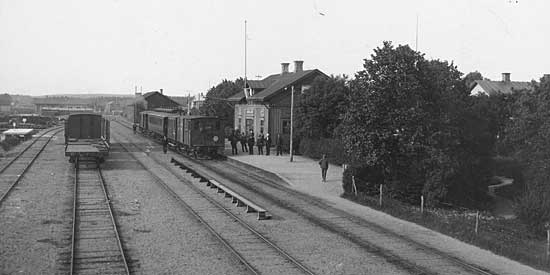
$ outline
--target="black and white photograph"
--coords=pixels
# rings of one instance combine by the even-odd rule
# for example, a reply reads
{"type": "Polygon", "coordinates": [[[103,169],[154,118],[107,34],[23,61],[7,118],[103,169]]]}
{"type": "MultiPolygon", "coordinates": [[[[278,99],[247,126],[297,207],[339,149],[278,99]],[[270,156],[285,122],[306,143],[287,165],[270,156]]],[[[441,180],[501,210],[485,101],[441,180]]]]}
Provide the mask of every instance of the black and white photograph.
{"type": "Polygon", "coordinates": [[[550,274],[550,1],[544,0],[276,0],[199,1],[149,0],[0,0],[0,274],[386,274],[431,274],[521,275],[550,274]]]}

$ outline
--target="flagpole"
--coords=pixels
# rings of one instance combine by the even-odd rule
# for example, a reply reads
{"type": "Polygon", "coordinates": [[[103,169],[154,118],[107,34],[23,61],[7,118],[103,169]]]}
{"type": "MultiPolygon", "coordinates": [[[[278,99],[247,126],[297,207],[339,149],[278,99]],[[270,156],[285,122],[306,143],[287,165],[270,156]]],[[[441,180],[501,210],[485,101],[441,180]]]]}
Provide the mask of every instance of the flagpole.
{"type": "Polygon", "coordinates": [[[244,87],[246,93],[247,79],[247,20],[245,20],[244,23],[244,87]]]}

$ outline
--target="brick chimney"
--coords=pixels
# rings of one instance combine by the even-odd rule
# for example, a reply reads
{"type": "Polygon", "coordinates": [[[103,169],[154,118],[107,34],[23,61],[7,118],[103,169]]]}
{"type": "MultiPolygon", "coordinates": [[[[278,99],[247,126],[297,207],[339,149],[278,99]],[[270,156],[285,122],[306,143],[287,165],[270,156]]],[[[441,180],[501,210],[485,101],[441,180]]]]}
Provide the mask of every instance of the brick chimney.
{"type": "Polygon", "coordinates": [[[512,81],[510,79],[510,75],[512,74],[508,73],[502,73],[502,82],[508,82],[512,81]]]}
{"type": "Polygon", "coordinates": [[[294,71],[295,73],[300,72],[304,71],[303,70],[303,62],[305,61],[301,61],[297,60],[298,61],[294,61],[294,71]]]}
{"type": "Polygon", "coordinates": [[[281,74],[285,74],[289,72],[289,63],[281,63],[281,74]]]}
{"type": "Polygon", "coordinates": [[[160,94],[163,94],[163,89],[161,87],[160,92],[160,94]]]}

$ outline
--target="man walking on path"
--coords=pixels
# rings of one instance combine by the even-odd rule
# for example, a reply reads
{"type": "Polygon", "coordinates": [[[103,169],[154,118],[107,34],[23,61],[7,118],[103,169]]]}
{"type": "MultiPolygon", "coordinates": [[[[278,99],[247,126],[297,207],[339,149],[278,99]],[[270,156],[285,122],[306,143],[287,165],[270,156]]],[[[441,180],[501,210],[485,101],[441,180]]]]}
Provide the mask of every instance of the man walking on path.
{"type": "Polygon", "coordinates": [[[252,155],[253,155],[254,142],[255,138],[254,139],[254,134],[253,130],[250,130],[250,133],[248,137],[248,144],[249,154],[252,155]]]}
{"type": "Polygon", "coordinates": [[[319,162],[319,164],[321,168],[322,174],[322,178],[323,182],[326,182],[326,175],[328,168],[328,161],[325,154],[323,154],[322,158],[319,162]]]}
{"type": "Polygon", "coordinates": [[[242,152],[248,152],[247,141],[247,137],[245,133],[246,132],[242,132],[239,137],[239,138],[241,145],[242,152]]]}
{"type": "Polygon", "coordinates": [[[283,139],[280,133],[278,133],[276,139],[275,144],[276,142],[276,155],[278,156],[283,154],[282,151],[283,139]]]}
{"type": "Polygon", "coordinates": [[[264,141],[265,143],[266,150],[266,154],[267,156],[270,155],[271,139],[270,135],[268,134],[270,133],[266,133],[264,141]]]}

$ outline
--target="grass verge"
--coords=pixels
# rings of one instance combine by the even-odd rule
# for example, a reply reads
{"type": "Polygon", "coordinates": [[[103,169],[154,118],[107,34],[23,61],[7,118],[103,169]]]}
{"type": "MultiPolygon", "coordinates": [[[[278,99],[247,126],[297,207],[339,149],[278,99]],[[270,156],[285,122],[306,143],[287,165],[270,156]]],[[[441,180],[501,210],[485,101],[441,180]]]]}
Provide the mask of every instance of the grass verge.
{"type": "Polygon", "coordinates": [[[400,219],[409,221],[476,246],[490,251],[494,253],[511,259],[544,271],[550,272],[550,263],[546,257],[546,239],[542,236],[538,236],[529,231],[527,227],[516,219],[510,219],[496,218],[485,212],[480,213],[477,235],[475,230],[476,211],[449,210],[445,209],[424,209],[424,213],[420,213],[420,207],[412,206],[392,199],[384,198],[383,207],[379,206],[378,198],[360,194],[356,196],[346,194],[342,197],[386,213],[400,219]]]}

